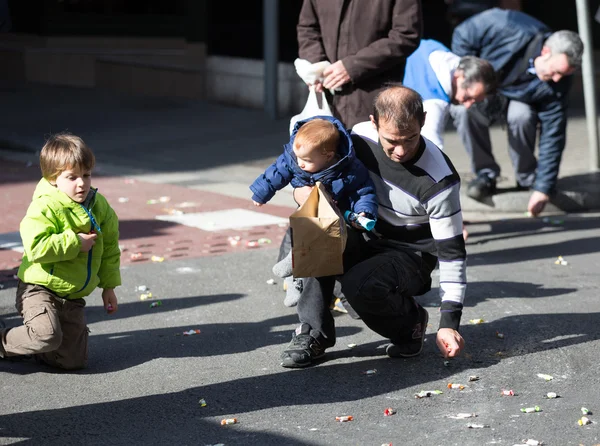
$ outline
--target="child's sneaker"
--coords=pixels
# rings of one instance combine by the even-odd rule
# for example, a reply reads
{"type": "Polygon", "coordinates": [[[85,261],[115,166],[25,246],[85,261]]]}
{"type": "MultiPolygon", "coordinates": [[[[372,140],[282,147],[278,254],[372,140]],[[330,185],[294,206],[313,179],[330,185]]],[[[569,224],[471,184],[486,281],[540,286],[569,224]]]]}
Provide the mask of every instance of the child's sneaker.
{"type": "Polygon", "coordinates": [[[288,368],[300,368],[312,365],[315,360],[322,358],[325,354],[325,350],[315,338],[310,335],[310,326],[306,324],[301,324],[293,333],[291,342],[281,356],[281,366],[288,368]]]}

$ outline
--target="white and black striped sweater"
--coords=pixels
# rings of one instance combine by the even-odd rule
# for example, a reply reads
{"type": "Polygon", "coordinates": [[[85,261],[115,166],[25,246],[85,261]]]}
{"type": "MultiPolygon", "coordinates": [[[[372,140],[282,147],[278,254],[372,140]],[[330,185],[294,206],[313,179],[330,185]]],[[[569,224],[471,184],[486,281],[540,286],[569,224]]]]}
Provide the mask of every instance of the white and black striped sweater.
{"type": "Polygon", "coordinates": [[[375,230],[383,236],[397,241],[406,246],[422,253],[423,257],[439,261],[440,277],[441,316],[440,327],[458,329],[462,312],[466,286],[466,251],[462,231],[463,222],[460,201],[460,177],[446,155],[430,141],[422,137],[418,153],[409,163],[397,163],[389,159],[378,142],[377,132],[367,123],[362,123],[354,127],[353,138],[357,156],[367,168],[376,186],[376,194],[379,201],[378,221],[375,230]]]}

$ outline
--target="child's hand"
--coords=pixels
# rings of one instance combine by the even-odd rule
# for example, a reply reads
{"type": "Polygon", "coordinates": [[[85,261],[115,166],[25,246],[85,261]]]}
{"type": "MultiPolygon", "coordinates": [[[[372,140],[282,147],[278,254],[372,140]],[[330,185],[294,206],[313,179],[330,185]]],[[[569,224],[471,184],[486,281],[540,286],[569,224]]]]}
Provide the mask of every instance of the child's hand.
{"type": "Polygon", "coordinates": [[[81,233],[77,234],[80,240],[81,246],[80,251],[83,252],[89,252],[95,244],[95,238],[96,240],[98,234],[94,233],[88,234],[81,233]]]}
{"type": "Polygon", "coordinates": [[[255,201],[253,201],[253,204],[258,207],[260,207],[264,204],[260,203],[259,203],[255,201]]]}
{"type": "Polygon", "coordinates": [[[117,298],[114,289],[107,288],[103,290],[102,295],[105,311],[109,314],[115,313],[118,308],[117,298]]]}

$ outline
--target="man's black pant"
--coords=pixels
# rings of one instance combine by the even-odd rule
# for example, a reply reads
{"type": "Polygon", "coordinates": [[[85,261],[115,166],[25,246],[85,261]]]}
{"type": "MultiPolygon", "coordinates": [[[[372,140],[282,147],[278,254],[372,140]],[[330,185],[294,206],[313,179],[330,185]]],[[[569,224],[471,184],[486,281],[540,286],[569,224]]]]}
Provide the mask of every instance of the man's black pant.
{"type": "MultiPolygon", "coordinates": [[[[349,228],[347,245],[344,255],[344,268],[346,272],[341,279],[343,293],[350,304],[369,328],[393,342],[400,342],[409,336],[417,320],[417,307],[413,297],[429,291],[431,283],[430,275],[434,267],[433,262],[425,262],[420,254],[406,248],[393,240],[375,239],[366,241],[358,231],[349,228]]],[[[336,340],[334,320],[330,310],[330,305],[336,277],[310,278],[304,279],[304,288],[297,307],[300,322],[311,327],[310,334],[326,348],[333,346],[336,340]]]]}

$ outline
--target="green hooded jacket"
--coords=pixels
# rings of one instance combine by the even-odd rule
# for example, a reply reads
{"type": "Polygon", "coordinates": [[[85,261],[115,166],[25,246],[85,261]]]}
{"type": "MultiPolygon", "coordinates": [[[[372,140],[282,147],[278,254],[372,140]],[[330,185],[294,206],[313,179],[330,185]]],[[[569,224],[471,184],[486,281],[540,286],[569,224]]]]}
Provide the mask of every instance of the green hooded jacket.
{"type": "Polygon", "coordinates": [[[78,203],[49,183],[46,179],[41,179],[37,186],[26,215],[20,225],[20,232],[25,252],[17,275],[23,282],[42,285],[64,298],[75,299],[87,296],[97,287],[104,288],[112,288],[121,285],[118,219],[114,211],[103,196],[92,188],[84,204],[78,203]],[[97,235],[95,244],[89,252],[82,252],[78,233],[90,233],[93,229],[97,235]]]}

